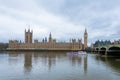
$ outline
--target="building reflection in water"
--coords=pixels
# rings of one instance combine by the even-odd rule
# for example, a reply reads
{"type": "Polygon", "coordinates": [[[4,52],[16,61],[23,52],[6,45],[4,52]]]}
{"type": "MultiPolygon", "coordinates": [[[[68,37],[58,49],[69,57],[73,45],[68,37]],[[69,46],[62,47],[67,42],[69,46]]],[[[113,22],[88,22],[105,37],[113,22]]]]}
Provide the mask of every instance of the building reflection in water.
{"type": "MultiPolygon", "coordinates": [[[[39,56],[43,65],[48,67],[48,68],[50,71],[52,67],[55,66],[56,62],[56,56],[57,52],[56,54],[53,52],[40,52],[42,53],[35,53],[35,55],[37,55],[39,54],[39,56]]],[[[38,56],[34,56],[36,57],[38,56]]]]}
{"type": "Polygon", "coordinates": [[[45,51],[41,52],[35,52],[34,55],[34,60],[35,64],[39,63],[40,61],[42,65],[48,68],[48,69],[50,72],[52,68],[53,70],[53,68],[56,64],[57,59],[59,63],[59,60],[61,60],[61,58],[65,57],[65,53],[63,52],[57,52],[49,51],[51,52],[45,51]]]}
{"type": "Polygon", "coordinates": [[[8,56],[9,56],[8,60],[10,65],[12,64],[15,65],[20,64],[18,63],[24,64],[24,71],[26,72],[30,72],[32,68],[32,54],[34,53],[28,52],[9,52],[8,56]],[[25,63],[22,62],[23,60],[24,62],[25,63]]]}
{"type": "Polygon", "coordinates": [[[72,63],[71,62],[72,66],[81,65],[83,65],[85,76],[87,73],[88,64],[86,63],[88,63],[87,60],[87,55],[70,55],[69,58],[70,59],[72,63]]]}
{"type": "Polygon", "coordinates": [[[52,67],[55,66],[56,62],[56,55],[54,54],[50,55],[49,53],[48,56],[48,67],[50,71],[52,67]]]}
{"type": "Polygon", "coordinates": [[[30,72],[32,68],[32,53],[31,52],[28,52],[24,53],[24,66],[25,72],[30,72]]]}
{"type": "Polygon", "coordinates": [[[87,56],[84,56],[84,70],[85,76],[87,73],[87,69],[88,65],[87,62],[88,64],[87,60],[87,56]]]}
{"type": "Polygon", "coordinates": [[[70,58],[72,61],[72,66],[74,66],[78,64],[81,64],[82,62],[82,57],[80,56],[70,56],[70,58]]]}
{"type": "Polygon", "coordinates": [[[9,52],[8,57],[9,55],[8,61],[11,66],[13,64],[14,65],[18,63],[21,59],[20,55],[21,57],[21,54],[17,52],[9,52]]]}
{"type": "Polygon", "coordinates": [[[120,73],[120,57],[110,56],[106,57],[98,56],[98,54],[95,58],[96,60],[100,62],[104,62],[107,69],[110,69],[114,71],[115,72],[116,72],[120,73]]]}
{"type": "Polygon", "coordinates": [[[71,63],[73,67],[78,66],[80,66],[81,69],[81,65],[84,69],[82,69],[86,75],[87,71],[87,67],[88,67],[87,61],[87,57],[86,55],[74,56],[66,56],[66,52],[51,52],[45,51],[47,52],[15,52],[9,53],[9,61],[13,63],[19,63],[20,59],[22,61],[20,62],[24,61],[25,62],[21,64],[23,64],[24,68],[24,72],[26,73],[30,73],[33,67],[37,67],[34,65],[39,65],[40,62],[40,66],[45,67],[50,71],[54,68],[55,65],[56,67],[56,62],[61,62],[68,57],[67,59],[71,62],[70,65],[71,63]]]}

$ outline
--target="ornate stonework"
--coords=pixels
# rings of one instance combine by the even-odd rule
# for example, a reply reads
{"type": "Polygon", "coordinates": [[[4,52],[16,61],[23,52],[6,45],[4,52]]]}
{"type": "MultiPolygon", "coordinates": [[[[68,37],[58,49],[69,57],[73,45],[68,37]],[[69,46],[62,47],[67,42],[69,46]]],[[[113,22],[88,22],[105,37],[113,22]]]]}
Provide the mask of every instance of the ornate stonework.
{"type": "Polygon", "coordinates": [[[48,39],[49,39],[47,42],[47,38],[43,39],[42,42],[40,42],[36,39],[35,38],[34,43],[32,39],[33,39],[33,31],[29,31],[31,30],[29,28],[27,32],[25,29],[25,43],[21,43],[21,40],[20,42],[17,40],[11,40],[9,41],[9,45],[8,50],[83,50],[84,47],[87,47],[87,37],[86,39],[87,35],[86,37],[86,32],[85,30],[84,39],[85,37],[84,42],[84,46],[83,48],[82,40],[81,39],[75,40],[77,39],[71,39],[70,42],[56,42],[56,39],[53,39],[51,33],[50,34],[48,39]]]}

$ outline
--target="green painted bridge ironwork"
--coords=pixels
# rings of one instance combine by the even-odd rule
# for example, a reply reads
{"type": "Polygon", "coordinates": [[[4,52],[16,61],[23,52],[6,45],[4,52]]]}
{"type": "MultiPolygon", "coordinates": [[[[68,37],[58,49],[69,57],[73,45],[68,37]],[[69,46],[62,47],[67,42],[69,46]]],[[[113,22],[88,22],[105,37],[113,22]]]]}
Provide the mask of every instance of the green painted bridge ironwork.
{"type": "Polygon", "coordinates": [[[95,52],[106,54],[106,55],[110,52],[115,52],[120,54],[120,44],[110,44],[112,45],[99,46],[94,48],[95,52]]]}
{"type": "Polygon", "coordinates": [[[108,45],[95,47],[95,50],[99,49],[100,50],[102,48],[106,48],[106,50],[107,50],[112,47],[119,47],[120,49],[120,44],[111,44],[113,45],[108,45]]]}

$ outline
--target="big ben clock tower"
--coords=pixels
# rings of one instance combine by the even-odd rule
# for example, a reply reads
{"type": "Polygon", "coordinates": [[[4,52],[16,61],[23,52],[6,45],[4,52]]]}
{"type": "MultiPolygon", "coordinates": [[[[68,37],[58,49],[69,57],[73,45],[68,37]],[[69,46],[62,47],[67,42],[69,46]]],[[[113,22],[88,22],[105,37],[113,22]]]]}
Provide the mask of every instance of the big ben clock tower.
{"type": "Polygon", "coordinates": [[[87,46],[88,42],[88,34],[86,29],[85,28],[84,37],[84,49],[88,47],[88,44],[87,46]]]}

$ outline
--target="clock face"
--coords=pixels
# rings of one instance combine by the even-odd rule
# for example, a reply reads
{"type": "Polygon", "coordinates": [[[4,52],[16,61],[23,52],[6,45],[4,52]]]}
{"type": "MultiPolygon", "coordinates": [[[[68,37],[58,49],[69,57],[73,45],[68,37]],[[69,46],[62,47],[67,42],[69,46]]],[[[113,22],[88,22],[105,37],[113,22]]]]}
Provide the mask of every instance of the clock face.
{"type": "Polygon", "coordinates": [[[85,35],[85,38],[87,38],[87,35],[85,35]]]}

